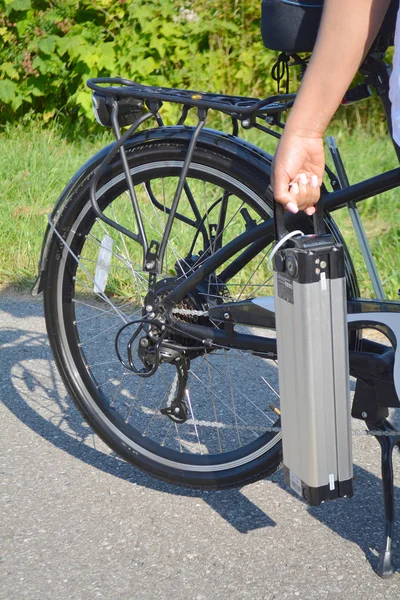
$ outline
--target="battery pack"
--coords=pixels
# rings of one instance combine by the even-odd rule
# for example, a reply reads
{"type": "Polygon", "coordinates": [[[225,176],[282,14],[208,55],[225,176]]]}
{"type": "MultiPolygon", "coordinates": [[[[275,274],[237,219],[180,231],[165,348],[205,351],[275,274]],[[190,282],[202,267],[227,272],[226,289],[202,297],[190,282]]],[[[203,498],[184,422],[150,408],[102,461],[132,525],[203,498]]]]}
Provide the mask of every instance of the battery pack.
{"type": "Polygon", "coordinates": [[[343,247],[327,234],[316,234],[292,238],[275,254],[274,267],[274,287],[280,397],[285,482],[310,505],[318,505],[322,502],[340,497],[352,497],[353,485],[350,409],[346,289],[343,247]]]}

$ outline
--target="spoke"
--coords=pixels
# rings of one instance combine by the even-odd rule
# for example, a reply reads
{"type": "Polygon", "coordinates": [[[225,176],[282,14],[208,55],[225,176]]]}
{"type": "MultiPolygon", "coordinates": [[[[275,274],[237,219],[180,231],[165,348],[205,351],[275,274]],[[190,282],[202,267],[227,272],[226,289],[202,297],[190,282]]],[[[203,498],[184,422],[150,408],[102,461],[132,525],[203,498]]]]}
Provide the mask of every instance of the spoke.
{"type": "MultiPolygon", "coordinates": [[[[97,338],[114,329],[120,325],[121,324],[117,322],[98,333],[83,341],[79,342],[78,347],[82,347],[86,345],[90,342],[97,338]]],[[[130,320],[134,320],[132,317],[138,316],[141,312],[142,311],[136,311],[136,313],[132,314],[128,319],[128,323],[130,320]]]]}
{"type": "Polygon", "coordinates": [[[277,397],[278,398],[280,399],[280,395],[278,393],[268,381],[263,377],[260,378],[264,381],[264,382],[277,397]]]}
{"type": "MultiPolygon", "coordinates": [[[[180,437],[179,430],[179,429],[176,422],[171,421],[171,423],[170,427],[169,427],[161,445],[164,445],[172,425],[174,425],[179,445],[180,451],[182,454],[183,450],[183,449],[180,437]]],[[[164,369],[161,369],[161,377],[163,381],[164,387],[165,388],[167,388],[167,384],[165,380],[165,378],[164,369]]],[[[175,382],[175,377],[174,380],[175,382]]]]}
{"type": "Polygon", "coordinates": [[[194,419],[194,416],[191,402],[190,397],[189,391],[186,387],[185,394],[189,408],[191,414],[196,435],[198,442],[200,453],[201,454],[203,454],[202,447],[199,434],[198,432],[197,425],[194,419]]]}
{"type": "MultiPolygon", "coordinates": [[[[236,431],[237,429],[241,431],[259,431],[260,433],[264,433],[268,431],[279,432],[281,431],[281,427],[277,427],[271,426],[263,427],[256,425],[233,425],[225,423],[220,422],[202,420],[198,419],[188,419],[185,423],[185,425],[195,425],[199,427],[211,429],[226,430],[236,431]]],[[[148,408],[148,413],[153,415],[155,412],[157,417],[157,411],[148,408]]],[[[170,423],[173,424],[178,425],[175,423],[170,423]]]]}
{"type": "MultiPolygon", "coordinates": [[[[65,240],[57,230],[49,217],[48,223],[51,229],[59,239],[60,241],[81,268],[88,278],[92,281],[93,285],[97,288],[97,284],[96,284],[94,279],[89,273],[85,267],[67,244],[65,240]]],[[[97,296],[102,298],[106,303],[110,305],[115,312],[120,315],[121,319],[125,321],[124,317],[117,308],[103,292],[94,292],[97,296]]]]}
{"type": "MultiPolygon", "coordinates": [[[[119,316],[120,315],[115,315],[114,311],[110,310],[106,310],[106,309],[95,306],[94,305],[80,300],[75,300],[77,299],[73,297],[72,302],[81,305],[86,306],[92,309],[100,312],[106,314],[110,315],[119,316]]],[[[98,315],[101,316],[103,315],[98,315]]]]}
{"type": "Polygon", "coordinates": [[[124,380],[127,373],[124,372],[121,379],[114,396],[110,404],[110,407],[114,406],[116,400],[119,394],[124,380]]]}
{"type": "Polygon", "coordinates": [[[128,423],[129,419],[133,409],[133,407],[135,403],[138,399],[140,390],[144,382],[143,379],[141,379],[138,385],[138,387],[136,393],[136,397],[133,397],[132,400],[131,405],[128,411],[128,413],[126,417],[125,422],[128,423]]]}
{"type": "MultiPolygon", "coordinates": [[[[97,318],[101,318],[106,316],[114,318],[118,316],[116,314],[111,311],[104,311],[100,314],[97,313],[88,317],[80,318],[79,319],[74,321],[75,326],[76,325],[81,324],[97,318]]],[[[131,317],[135,316],[141,313],[141,307],[134,312],[127,318],[131,319],[131,317]]],[[[124,305],[120,305],[120,308],[126,308],[130,304],[132,303],[127,303],[124,305]]],[[[79,280],[77,280],[80,284],[81,285],[84,283],[79,280]]]]}
{"type": "MultiPolygon", "coordinates": [[[[237,419],[235,402],[233,384],[232,386],[232,381],[230,368],[228,355],[226,351],[224,352],[226,364],[226,370],[228,374],[230,384],[231,394],[232,404],[235,421],[235,425],[237,426],[238,424],[237,419]]],[[[240,446],[242,445],[239,430],[237,432],[239,444],[240,446]]]]}
{"type": "Polygon", "coordinates": [[[171,422],[168,427],[165,435],[160,445],[164,447],[165,446],[165,442],[167,438],[170,431],[174,424],[176,425],[176,423],[174,423],[171,419],[171,422]]]}
{"type": "MultiPolygon", "coordinates": [[[[79,347],[87,346],[87,344],[91,342],[95,339],[114,329],[119,326],[119,322],[105,329],[99,333],[94,335],[91,337],[78,344],[79,347]]],[[[133,319],[130,318],[128,321],[133,319]]],[[[136,315],[131,315],[134,316],[136,315]]]]}
{"type": "Polygon", "coordinates": [[[199,420],[189,420],[185,423],[190,424],[195,424],[201,427],[220,430],[245,431],[258,431],[262,433],[269,431],[274,431],[278,432],[281,431],[281,428],[276,427],[264,427],[253,425],[232,425],[225,423],[220,422],[216,423],[211,421],[199,420]]]}
{"type": "Polygon", "coordinates": [[[151,417],[144,430],[142,433],[143,436],[146,436],[147,430],[148,430],[150,425],[155,417],[160,417],[164,418],[162,414],[161,416],[160,410],[162,405],[169,394],[169,390],[167,390],[164,394],[164,395],[156,410],[155,409],[152,417],[151,417]]]}
{"type": "MultiPolygon", "coordinates": [[[[264,415],[263,416],[270,420],[272,423],[272,420],[267,413],[264,412],[257,404],[252,401],[250,397],[239,389],[238,388],[238,393],[244,398],[260,412],[264,415]]],[[[223,375],[219,369],[213,364],[210,363],[212,368],[217,371],[220,375],[223,375]]]]}
{"type": "MultiPolygon", "coordinates": [[[[104,315],[113,316],[118,316],[114,310],[108,310],[98,307],[93,304],[88,303],[80,300],[76,300],[76,298],[73,298],[72,301],[73,302],[80,305],[85,306],[100,312],[99,317],[104,315]]],[[[123,310],[132,304],[136,303],[136,300],[133,299],[126,302],[124,302],[118,305],[118,310],[123,310]]],[[[86,285],[82,281],[80,285],[86,285]]],[[[83,319],[78,321],[79,322],[87,320],[83,319]]],[[[90,287],[89,289],[92,291],[90,287]]]]}
{"type": "MultiPolygon", "coordinates": [[[[142,286],[147,291],[147,281],[146,277],[142,273],[142,267],[139,266],[133,263],[130,263],[126,257],[124,257],[122,253],[118,254],[114,250],[110,250],[111,254],[125,265],[127,269],[135,274],[135,279],[141,279],[143,282],[142,286]]],[[[95,236],[91,231],[88,235],[92,238],[101,246],[101,240],[95,236]]],[[[102,223],[99,223],[107,236],[109,233],[102,223]]],[[[116,247],[120,252],[120,249],[116,241],[112,238],[116,245],[116,247]]]]}
{"type": "MultiPolygon", "coordinates": [[[[138,290],[139,296],[140,294],[140,290],[139,279],[138,274],[133,267],[133,263],[130,257],[130,254],[127,247],[126,243],[125,236],[123,236],[121,231],[119,231],[119,235],[122,243],[124,247],[126,253],[126,257],[129,263],[131,270],[131,272],[136,282],[136,283],[138,290]]],[[[115,222],[119,225],[117,218],[115,214],[114,205],[112,205],[112,209],[115,222]]],[[[145,293],[147,285],[144,289],[145,293]]],[[[147,279],[146,282],[147,284],[147,279]]]]}
{"type": "MultiPolygon", "coordinates": [[[[82,261],[89,262],[87,263],[97,264],[97,260],[88,258],[81,255],[79,255],[79,259],[82,261]]],[[[113,265],[113,269],[117,269],[122,270],[129,272],[131,272],[131,270],[129,267],[120,265],[113,265]]],[[[117,256],[119,255],[114,255],[117,256]]]]}
{"type": "MultiPolygon", "coordinates": [[[[243,208],[244,204],[244,202],[242,202],[242,203],[231,218],[229,220],[222,231],[216,236],[215,241],[219,241],[219,240],[222,236],[230,224],[239,213],[242,208],[243,208]]],[[[197,260],[193,265],[193,269],[197,266],[202,259],[200,256],[197,260]]],[[[207,215],[207,223],[208,221],[208,213],[207,215]]],[[[222,285],[224,284],[219,284],[222,285]]]]}
{"type": "MultiPolygon", "coordinates": [[[[210,392],[211,392],[210,388],[190,369],[190,373],[197,379],[202,386],[210,392]]],[[[231,413],[233,411],[232,410],[230,406],[224,402],[222,398],[216,394],[216,398],[220,401],[223,406],[227,408],[231,413]]],[[[250,425],[246,423],[246,422],[243,418],[239,416],[239,419],[244,423],[246,427],[249,427],[252,431],[254,427],[250,425]]],[[[256,433],[255,429],[253,433],[256,433]]]]}
{"type": "Polygon", "coordinates": [[[174,423],[178,439],[180,450],[181,453],[183,453],[183,449],[181,440],[179,432],[179,429],[177,423],[174,423]]]}
{"type": "MultiPolygon", "coordinates": [[[[215,400],[215,396],[212,387],[212,378],[211,374],[210,365],[208,361],[206,360],[209,377],[210,383],[211,392],[211,396],[213,404],[215,421],[218,423],[217,410],[215,400]]],[[[221,453],[223,452],[222,447],[221,439],[219,429],[217,429],[217,434],[220,451],[221,453]]],[[[206,351],[204,356],[203,354],[202,360],[204,360],[204,358],[207,354],[207,352],[206,351]]]]}
{"type": "Polygon", "coordinates": [[[120,364],[120,361],[118,360],[112,360],[110,361],[99,362],[90,364],[87,365],[88,370],[89,369],[91,369],[95,367],[107,365],[112,364],[120,364]]]}
{"type": "MultiPolygon", "coordinates": [[[[239,295],[237,299],[239,301],[242,296],[244,292],[244,291],[249,284],[252,279],[257,271],[258,271],[263,262],[265,261],[266,257],[270,252],[270,250],[268,250],[263,256],[255,267],[246,284],[244,284],[243,288],[239,295]]],[[[271,275],[264,283],[268,282],[272,279],[271,275]]]]}
{"type": "Polygon", "coordinates": [[[98,384],[96,385],[96,389],[100,389],[109,383],[111,383],[113,379],[115,379],[114,377],[110,377],[104,381],[100,384],[98,384]]]}

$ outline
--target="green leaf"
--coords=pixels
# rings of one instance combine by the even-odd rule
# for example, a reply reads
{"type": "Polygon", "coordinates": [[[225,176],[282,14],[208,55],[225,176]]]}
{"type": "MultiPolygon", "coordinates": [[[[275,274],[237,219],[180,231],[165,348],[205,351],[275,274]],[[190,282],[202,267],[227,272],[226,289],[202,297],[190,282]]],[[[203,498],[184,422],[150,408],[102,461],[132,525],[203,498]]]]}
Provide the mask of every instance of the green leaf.
{"type": "Polygon", "coordinates": [[[44,91],[40,89],[36,86],[29,86],[29,90],[32,95],[36,97],[39,97],[45,95],[44,91]]]}
{"type": "Polygon", "coordinates": [[[13,82],[7,79],[3,79],[5,80],[0,80],[0,98],[4,103],[9,104],[13,101],[17,94],[18,86],[13,82]]]}
{"type": "Polygon", "coordinates": [[[71,44],[71,39],[67,36],[64,37],[58,37],[57,39],[58,53],[61,57],[62,56],[67,52],[71,44]]]}
{"type": "Polygon", "coordinates": [[[82,90],[77,93],[76,97],[76,101],[84,113],[88,114],[86,115],[92,114],[92,104],[91,95],[90,91],[89,91],[82,90]]]}
{"type": "MultiPolygon", "coordinates": [[[[11,104],[14,111],[17,111],[20,106],[22,105],[23,101],[22,97],[20,96],[15,96],[12,101],[11,104]]],[[[23,99],[28,101],[31,99],[29,98],[28,98],[23,99]]]]}
{"type": "Polygon", "coordinates": [[[30,9],[31,7],[31,0],[12,0],[11,2],[6,0],[6,4],[8,4],[9,8],[9,9],[17,11],[26,11],[30,9]]]}
{"type": "Polygon", "coordinates": [[[47,37],[40,40],[38,44],[39,49],[44,53],[49,55],[53,53],[58,39],[59,39],[59,37],[54,35],[51,35],[47,37]]]}
{"type": "Polygon", "coordinates": [[[33,61],[32,64],[33,69],[38,69],[41,74],[44,74],[51,70],[51,66],[49,65],[49,61],[43,60],[40,56],[36,56],[33,61]]]}
{"type": "Polygon", "coordinates": [[[165,41],[161,39],[156,35],[152,35],[151,40],[149,46],[150,48],[154,48],[162,59],[165,56],[166,52],[166,46],[165,41]]]}
{"type": "Polygon", "coordinates": [[[97,63],[98,68],[100,69],[104,68],[109,70],[110,72],[114,70],[115,64],[115,53],[113,48],[114,44],[110,42],[106,42],[101,44],[100,44],[97,50],[100,54],[99,59],[97,63]]]}
{"type": "Polygon", "coordinates": [[[17,24],[17,30],[18,34],[20,37],[23,36],[26,30],[29,25],[29,20],[27,19],[18,19],[17,24]]]}
{"type": "Polygon", "coordinates": [[[0,66],[0,70],[6,74],[10,79],[14,79],[18,77],[18,72],[13,63],[9,62],[5,62],[1,65],[0,66]]]}
{"type": "Polygon", "coordinates": [[[152,57],[148,57],[146,58],[140,62],[140,71],[142,75],[146,76],[150,74],[154,71],[155,71],[157,67],[157,63],[155,61],[152,57]]]}

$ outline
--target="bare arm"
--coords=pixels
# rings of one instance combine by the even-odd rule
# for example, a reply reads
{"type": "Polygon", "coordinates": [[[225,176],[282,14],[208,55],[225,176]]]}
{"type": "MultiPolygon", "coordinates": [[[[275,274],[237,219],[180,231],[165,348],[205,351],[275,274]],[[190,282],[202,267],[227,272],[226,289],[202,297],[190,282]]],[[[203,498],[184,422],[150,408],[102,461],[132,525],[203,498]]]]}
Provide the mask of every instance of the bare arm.
{"type": "Polygon", "coordinates": [[[365,55],[378,32],[391,0],[325,0],[323,13],[317,41],[309,64],[294,105],[288,119],[273,162],[272,182],[275,198],[293,212],[304,208],[309,215],[314,212],[314,204],[318,201],[324,168],[323,136],[329,122],[341,101],[365,55]]]}

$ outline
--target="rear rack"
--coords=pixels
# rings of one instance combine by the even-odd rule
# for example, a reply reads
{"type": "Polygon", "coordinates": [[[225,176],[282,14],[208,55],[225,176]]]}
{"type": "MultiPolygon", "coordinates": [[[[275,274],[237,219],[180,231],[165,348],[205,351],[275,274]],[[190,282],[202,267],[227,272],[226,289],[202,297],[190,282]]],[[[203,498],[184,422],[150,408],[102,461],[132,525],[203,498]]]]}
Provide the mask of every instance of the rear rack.
{"type": "Polygon", "coordinates": [[[87,80],[87,85],[91,90],[109,98],[123,98],[129,97],[144,101],[150,110],[157,109],[156,105],[165,102],[180,104],[190,107],[196,107],[204,109],[213,109],[227,114],[235,118],[241,119],[252,115],[261,116],[277,114],[292,107],[296,94],[280,94],[261,100],[257,98],[225,95],[214,93],[154,86],[149,86],[121,78],[95,78],[87,80]]]}

